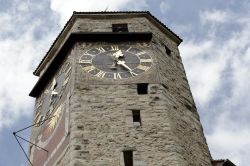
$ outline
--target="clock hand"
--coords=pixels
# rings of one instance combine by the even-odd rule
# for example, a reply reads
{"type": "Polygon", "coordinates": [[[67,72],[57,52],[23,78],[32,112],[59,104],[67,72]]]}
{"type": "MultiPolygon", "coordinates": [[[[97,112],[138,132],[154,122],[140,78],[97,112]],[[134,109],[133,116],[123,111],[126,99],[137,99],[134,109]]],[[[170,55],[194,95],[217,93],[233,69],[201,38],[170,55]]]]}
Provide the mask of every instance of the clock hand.
{"type": "Polygon", "coordinates": [[[51,96],[56,95],[58,95],[58,91],[57,93],[54,89],[52,92],[51,90],[51,96]]]}
{"type": "Polygon", "coordinates": [[[55,95],[58,95],[58,91],[57,93],[55,90],[57,83],[55,78],[53,78],[53,81],[50,89],[49,91],[48,89],[44,92],[48,94],[48,92],[51,96],[55,95]]]}
{"type": "Polygon", "coordinates": [[[116,51],[116,52],[112,54],[113,58],[113,63],[111,67],[109,68],[113,69],[116,69],[116,67],[118,63],[117,64],[119,57],[123,57],[124,56],[121,50],[120,50],[116,51]]]}
{"type": "Polygon", "coordinates": [[[118,60],[117,63],[118,65],[122,65],[122,66],[130,71],[132,70],[130,67],[125,64],[125,61],[122,61],[118,60]]]}
{"type": "Polygon", "coordinates": [[[37,106],[36,108],[40,108],[38,107],[42,106],[42,102],[40,101],[37,106]]]}
{"type": "Polygon", "coordinates": [[[111,64],[110,69],[116,69],[117,63],[117,61],[114,61],[112,65],[111,64]]]}
{"type": "Polygon", "coordinates": [[[121,50],[120,50],[116,51],[116,52],[111,55],[113,55],[115,59],[119,59],[117,58],[122,57],[124,56],[121,50]]]}
{"type": "Polygon", "coordinates": [[[56,79],[54,77],[53,80],[52,85],[50,89],[53,91],[55,88],[57,84],[56,79]]]}

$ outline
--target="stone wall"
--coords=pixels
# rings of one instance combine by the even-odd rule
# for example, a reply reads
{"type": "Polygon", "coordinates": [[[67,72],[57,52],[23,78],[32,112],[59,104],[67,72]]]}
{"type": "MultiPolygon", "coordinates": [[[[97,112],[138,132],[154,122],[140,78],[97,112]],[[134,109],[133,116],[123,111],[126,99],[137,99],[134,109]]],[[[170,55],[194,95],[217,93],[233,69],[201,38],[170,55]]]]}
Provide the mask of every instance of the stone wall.
{"type": "Polygon", "coordinates": [[[111,32],[113,23],[128,23],[129,32],[153,32],[153,39],[147,43],[147,48],[135,42],[126,42],[126,44],[136,45],[142,48],[152,56],[154,64],[149,71],[132,79],[117,80],[105,79],[101,79],[84,72],[81,67],[77,62],[81,55],[87,50],[94,46],[108,44],[99,42],[93,43],[76,43],[72,54],[72,76],[70,81],[69,94],[69,108],[70,114],[69,143],[68,147],[63,155],[56,165],[83,166],[81,165],[94,166],[124,166],[123,155],[123,151],[132,150],[134,157],[134,166],[167,166],[171,165],[186,166],[207,166],[211,165],[211,156],[204,136],[203,131],[182,63],[177,44],[170,39],[164,32],[160,30],[150,21],[146,18],[142,17],[131,17],[124,19],[109,18],[104,19],[78,18],[73,26],[71,32],[111,32]],[[137,83],[149,83],[148,89],[149,93],[145,95],[137,95],[137,83]],[[141,126],[134,126],[132,116],[132,110],[140,110],[141,116],[141,126]],[[168,56],[165,51],[165,45],[172,51],[168,56]]]}
{"type": "Polygon", "coordinates": [[[71,165],[81,165],[96,166],[101,165],[114,166],[123,165],[123,160],[122,156],[124,150],[134,150],[134,166],[146,166],[157,165],[161,166],[168,165],[210,165],[209,154],[202,151],[206,145],[204,142],[199,121],[191,115],[185,117],[188,113],[184,114],[182,109],[188,112],[178,101],[168,94],[164,86],[157,84],[149,84],[149,94],[145,95],[138,95],[135,83],[130,85],[78,85],[75,89],[72,97],[71,128],[71,148],[72,152],[71,165]],[[132,117],[132,110],[141,110],[141,127],[134,127],[132,117]],[[194,121],[189,121],[191,119],[194,121]]]}
{"type": "MultiPolygon", "coordinates": [[[[101,20],[81,19],[77,21],[75,31],[111,31],[111,23],[128,23],[130,31],[149,31],[153,32],[153,38],[150,46],[146,49],[153,57],[155,64],[147,74],[125,81],[102,80],[88,75],[81,70],[80,66],[76,65],[76,71],[75,86],[72,101],[72,112],[71,116],[72,128],[71,136],[72,140],[72,146],[78,147],[73,156],[78,160],[72,161],[84,165],[122,165],[122,151],[128,148],[134,150],[135,160],[135,165],[211,165],[211,157],[203,132],[186,76],[177,45],[173,42],[150,22],[146,18],[124,19],[122,20],[101,20]],[[143,83],[141,82],[150,83],[151,88],[155,90],[154,94],[143,96],[136,94],[136,83],[143,83]],[[131,109],[140,109],[142,118],[142,128],[133,128],[131,109]],[[172,50],[171,56],[165,53],[165,45],[172,50]]],[[[93,45],[105,44],[103,43],[79,43],[76,55],[76,60],[85,51],[93,45]]]]}
{"type": "Polygon", "coordinates": [[[96,166],[101,165],[114,166],[123,165],[123,160],[122,155],[124,150],[134,150],[134,166],[157,165],[185,165],[186,161],[182,160],[182,155],[178,151],[177,139],[172,130],[171,121],[168,115],[171,110],[166,108],[171,108],[171,101],[166,102],[167,99],[162,92],[164,91],[164,87],[156,84],[150,84],[149,89],[151,94],[145,95],[137,95],[136,83],[129,85],[80,85],[75,88],[72,99],[71,128],[72,157],[77,160],[72,160],[71,165],[91,165],[96,166]],[[141,111],[141,127],[134,127],[132,117],[132,110],[139,110],[141,111]]]}

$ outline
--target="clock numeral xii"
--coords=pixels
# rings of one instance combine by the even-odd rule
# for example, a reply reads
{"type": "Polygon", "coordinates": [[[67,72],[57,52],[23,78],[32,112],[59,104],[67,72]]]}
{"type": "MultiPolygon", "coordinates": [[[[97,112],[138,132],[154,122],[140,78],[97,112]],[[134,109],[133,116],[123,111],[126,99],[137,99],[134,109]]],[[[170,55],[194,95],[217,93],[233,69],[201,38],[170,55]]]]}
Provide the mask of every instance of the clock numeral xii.
{"type": "Polygon", "coordinates": [[[111,48],[112,51],[118,51],[119,49],[118,45],[112,45],[111,48]]]}

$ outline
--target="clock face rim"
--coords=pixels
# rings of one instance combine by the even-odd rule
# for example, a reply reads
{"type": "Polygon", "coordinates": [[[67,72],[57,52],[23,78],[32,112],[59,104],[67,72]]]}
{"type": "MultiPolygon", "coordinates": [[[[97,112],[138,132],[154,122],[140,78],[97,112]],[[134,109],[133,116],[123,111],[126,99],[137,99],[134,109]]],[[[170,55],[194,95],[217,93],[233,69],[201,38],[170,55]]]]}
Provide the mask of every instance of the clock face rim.
{"type": "MultiPolygon", "coordinates": [[[[80,65],[83,71],[88,74],[97,78],[112,80],[118,80],[133,79],[134,77],[143,75],[146,72],[152,68],[154,60],[148,51],[143,49],[147,48],[146,46],[142,47],[132,44],[99,44],[101,45],[93,46],[82,53],[80,57],[78,62],[80,65]],[[93,63],[96,58],[96,57],[103,56],[103,52],[106,57],[108,55],[106,54],[111,54],[110,56],[114,55],[119,49],[122,52],[124,60],[117,60],[120,61],[124,61],[125,64],[117,65],[116,68],[118,71],[114,72],[106,71],[109,69],[100,69],[98,66],[97,68],[95,63],[93,63]],[[130,63],[126,64],[127,62],[126,57],[133,57],[133,59],[137,61],[136,66],[132,67],[130,63]],[[88,53],[92,50],[99,50],[99,52],[92,54],[88,53]],[[132,49],[139,51],[138,53],[131,52],[131,48],[132,49]],[[111,50],[107,50],[108,46],[111,50]],[[89,59],[85,58],[89,55],[89,59]],[[129,48],[125,50],[124,48],[129,48]],[[123,71],[120,69],[123,68],[123,71]],[[145,56],[144,58],[142,57],[145,56]],[[145,59],[147,60],[142,60],[145,59]]],[[[103,66],[106,64],[102,64],[103,66]]]]}
{"type": "MultiPolygon", "coordinates": [[[[67,60],[63,66],[62,64],[62,67],[58,72],[52,79],[48,84],[47,88],[45,88],[43,92],[40,96],[40,100],[37,105],[36,108],[37,109],[34,121],[36,127],[44,128],[43,126],[46,120],[47,119],[48,119],[60,103],[64,90],[65,91],[70,79],[72,70],[72,66],[70,62],[68,61],[67,60]],[[60,84],[60,88],[58,85],[58,81],[63,78],[63,80],[60,84]],[[53,97],[53,92],[56,92],[57,94],[56,93],[53,97]]],[[[42,130],[44,129],[40,129],[38,130],[42,130]]]]}
{"type": "Polygon", "coordinates": [[[36,104],[36,109],[35,116],[33,120],[35,129],[32,137],[33,141],[40,147],[32,146],[30,160],[31,158],[32,163],[37,163],[33,165],[53,165],[69,145],[69,105],[70,87],[73,70],[71,55],[73,53],[70,53],[67,58],[63,61],[60,67],[56,72],[54,76],[49,80],[46,86],[41,93],[37,99],[36,104]],[[43,149],[47,149],[48,151],[47,155],[43,149]],[[37,157],[41,160],[36,161],[37,157]],[[41,121],[38,120],[42,117],[41,121]]]}

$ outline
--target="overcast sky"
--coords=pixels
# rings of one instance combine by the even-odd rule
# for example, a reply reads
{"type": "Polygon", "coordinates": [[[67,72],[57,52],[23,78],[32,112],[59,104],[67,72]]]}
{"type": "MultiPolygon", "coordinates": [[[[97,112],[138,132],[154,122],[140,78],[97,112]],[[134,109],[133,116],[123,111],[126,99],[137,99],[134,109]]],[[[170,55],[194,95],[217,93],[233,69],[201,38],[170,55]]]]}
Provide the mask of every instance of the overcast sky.
{"type": "MultiPolygon", "coordinates": [[[[14,138],[12,132],[29,125],[32,119],[34,99],[28,96],[37,79],[32,73],[74,11],[102,11],[106,9],[110,11],[117,10],[148,10],[184,40],[180,47],[180,51],[194,98],[199,112],[207,141],[212,155],[214,159],[228,158],[239,166],[245,166],[249,164],[250,148],[250,63],[250,0],[191,0],[187,1],[177,0],[81,0],[0,0],[0,96],[0,166],[21,166],[27,163],[26,159],[14,138]]],[[[29,140],[29,131],[20,134],[29,140]]]]}

